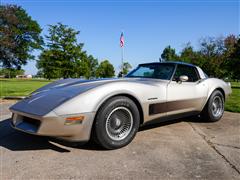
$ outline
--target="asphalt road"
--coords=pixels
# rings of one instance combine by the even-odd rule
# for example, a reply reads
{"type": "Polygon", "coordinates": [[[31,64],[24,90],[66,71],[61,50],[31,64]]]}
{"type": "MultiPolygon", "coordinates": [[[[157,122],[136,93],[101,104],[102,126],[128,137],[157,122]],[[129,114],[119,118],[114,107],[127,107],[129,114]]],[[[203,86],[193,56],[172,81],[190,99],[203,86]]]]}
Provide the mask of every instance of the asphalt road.
{"type": "Polygon", "coordinates": [[[107,151],[92,143],[75,147],[70,146],[47,138],[37,137],[14,131],[9,125],[9,119],[10,115],[7,109],[10,104],[6,102],[0,104],[1,111],[0,124],[0,180],[11,179],[225,179],[240,179],[240,114],[235,113],[225,112],[224,116],[221,121],[214,123],[206,123],[191,119],[183,119],[166,123],[160,123],[143,127],[130,145],[117,150],[107,151]]]}

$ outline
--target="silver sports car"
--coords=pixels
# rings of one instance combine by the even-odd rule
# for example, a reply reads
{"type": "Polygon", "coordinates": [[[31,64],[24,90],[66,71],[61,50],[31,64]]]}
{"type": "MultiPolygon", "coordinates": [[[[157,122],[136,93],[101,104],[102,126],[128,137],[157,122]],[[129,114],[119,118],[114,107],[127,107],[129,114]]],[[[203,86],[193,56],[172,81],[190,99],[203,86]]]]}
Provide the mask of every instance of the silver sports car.
{"type": "Polygon", "coordinates": [[[115,79],[83,80],[79,79],[64,79],[49,84],[37,90],[21,101],[17,103],[10,108],[12,112],[12,126],[16,129],[30,134],[48,136],[54,137],[70,141],[88,141],[91,137],[104,147],[108,149],[113,149],[123,147],[132,141],[138,130],[139,126],[156,119],[163,120],[168,120],[195,115],[200,115],[203,120],[207,120],[212,122],[217,121],[223,116],[224,110],[224,103],[226,99],[231,92],[230,84],[215,78],[210,78],[198,67],[193,65],[180,62],[151,63],[141,64],[127,75],[123,78],[115,79]]]}

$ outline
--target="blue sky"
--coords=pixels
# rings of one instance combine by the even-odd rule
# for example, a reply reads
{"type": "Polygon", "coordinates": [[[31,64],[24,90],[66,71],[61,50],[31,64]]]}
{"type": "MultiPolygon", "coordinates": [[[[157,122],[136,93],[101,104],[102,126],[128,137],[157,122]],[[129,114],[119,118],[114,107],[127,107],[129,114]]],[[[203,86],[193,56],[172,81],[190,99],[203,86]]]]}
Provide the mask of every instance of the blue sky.
{"type": "MultiPolygon", "coordinates": [[[[191,0],[148,0],[121,0],[87,0],[19,0],[12,1],[8,0],[0,0],[4,4],[8,3],[21,5],[33,19],[38,21],[43,30],[43,35],[47,33],[47,25],[61,22],[74,28],[81,32],[77,40],[84,43],[84,50],[100,60],[109,59],[118,72],[121,61],[121,50],[119,46],[119,40],[121,31],[123,30],[125,39],[124,57],[134,68],[138,63],[158,61],[162,51],[167,45],[171,45],[179,52],[187,42],[191,42],[196,49],[200,38],[208,36],[225,36],[229,34],[239,34],[240,25],[239,18],[240,4],[238,0],[191,0]]],[[[30,62],[24,68],[27,74],[34,74],[38,71],[35,66],[35,62],[30,62]]]]}

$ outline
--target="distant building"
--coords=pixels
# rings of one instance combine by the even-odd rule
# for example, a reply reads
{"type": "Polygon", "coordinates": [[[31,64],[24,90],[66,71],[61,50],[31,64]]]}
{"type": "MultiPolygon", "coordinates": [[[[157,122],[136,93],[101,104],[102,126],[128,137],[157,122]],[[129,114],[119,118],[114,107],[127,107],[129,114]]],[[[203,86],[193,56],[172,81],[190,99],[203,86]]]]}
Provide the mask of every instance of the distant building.
{"type": "Polygon", "coordinates": [[[28,74],[30,75],[26,75],[26,79],[27,78],[31,79],[32,77],[32,75],[28,74]]]}
{"type": "Polygon", "coordinates": [[[32,77],[32,75],[28,74],[30,75],[17,75],[16,78],[21,79],[22,78],[31,79],[32,77]]]}

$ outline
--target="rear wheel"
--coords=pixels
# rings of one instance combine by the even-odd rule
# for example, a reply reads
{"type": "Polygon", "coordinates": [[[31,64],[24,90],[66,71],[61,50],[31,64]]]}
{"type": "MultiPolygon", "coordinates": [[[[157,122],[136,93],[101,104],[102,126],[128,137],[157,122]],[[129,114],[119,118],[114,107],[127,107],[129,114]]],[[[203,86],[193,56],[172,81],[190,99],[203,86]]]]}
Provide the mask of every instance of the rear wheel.
{"type": "Polygon", "coordinates": [[[202,112],[201,117],[202,115],[203,119],[208,121],[213,122],[220,120],[223,115],[224,111],[224,97],[220,90],[215,90],[210,97],[202,112]]]}
{"type": "Polygon", "coordinates": [[[114,149],[119,148],[125,146],[130,143],[135,136],[138,130],[140,121],[140,117],[138,109],[135,103],[130,99],[124,96],[118,96],[108,100],[108,101],[104,103],[97,114],[96,119],[94,130],[95,130],[95,137],[98,143],[102,146],[107,149],[114,149]]]}

